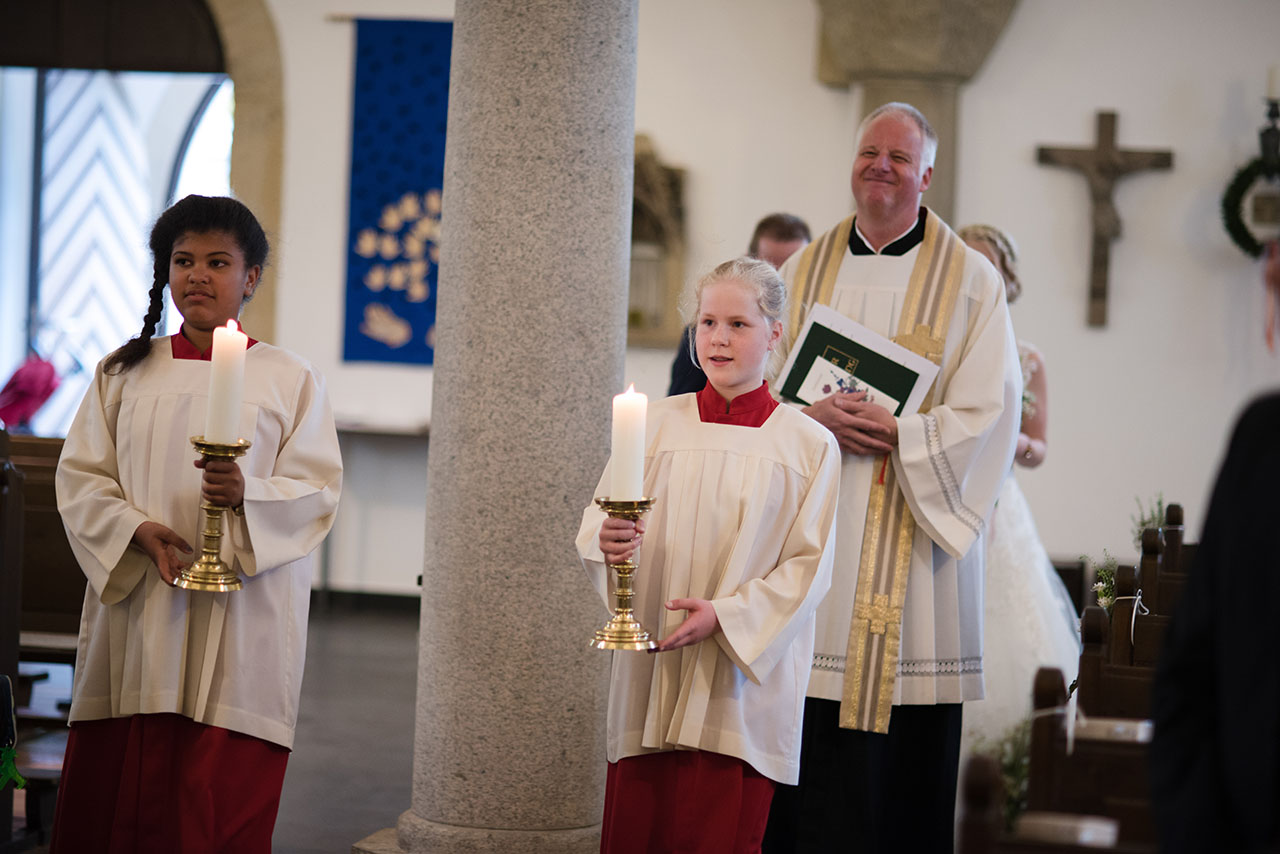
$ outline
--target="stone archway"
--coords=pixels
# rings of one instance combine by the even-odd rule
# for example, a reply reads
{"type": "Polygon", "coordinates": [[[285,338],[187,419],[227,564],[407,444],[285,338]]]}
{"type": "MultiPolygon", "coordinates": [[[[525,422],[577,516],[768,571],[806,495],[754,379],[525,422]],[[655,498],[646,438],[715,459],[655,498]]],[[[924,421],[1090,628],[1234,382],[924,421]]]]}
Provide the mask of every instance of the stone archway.
{"type": "MultiPolygon", "coordinates": [[[[226,70],[235,85],[235,125],[231,161],[231,185],[236,196],[254,211],[273,243],[280,233],[282,189],[284,121],[282,60],[275,22],[264,0],[205,0],[214,18],[222,44],[226,70]]],[[[245,308],[246,320],[268,340],[274,340],[276,309],[276,288],[267,288],[245,308]]]]}

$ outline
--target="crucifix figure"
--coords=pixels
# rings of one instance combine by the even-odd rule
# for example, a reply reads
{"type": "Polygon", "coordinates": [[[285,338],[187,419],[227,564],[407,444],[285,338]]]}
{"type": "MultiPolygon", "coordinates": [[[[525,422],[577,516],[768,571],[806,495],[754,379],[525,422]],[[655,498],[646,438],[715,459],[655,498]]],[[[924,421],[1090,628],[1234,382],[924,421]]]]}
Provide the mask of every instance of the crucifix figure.
{"type": "Polygon", "coordinates": [[[1121,234],[1121,222],[1112,198],[1116,180],[1132,172],[1150,169],[1169,169],[1172,165],[1172,151],[1123,150],[1116,147],[1116,112],[1098,111],[1097,116],[1097,131],[1095,147],[1091,149],[1039,147],[1037,156],[1040,163],[1076,169],[1083,173],[1088,183],[1092,205],[1093,236],[1087,321],[1090,326],[1105,326],[1108,285],[1110,244],[1121,234]]]}

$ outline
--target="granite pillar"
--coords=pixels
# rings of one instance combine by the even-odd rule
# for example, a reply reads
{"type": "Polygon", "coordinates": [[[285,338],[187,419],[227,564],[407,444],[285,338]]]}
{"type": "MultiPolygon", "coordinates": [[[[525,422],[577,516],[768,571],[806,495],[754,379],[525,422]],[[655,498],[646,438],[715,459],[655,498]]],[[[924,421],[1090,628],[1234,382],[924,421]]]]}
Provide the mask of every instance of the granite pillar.
{"type": "Polygon", "coordinates": [[[633,161],[637,12],[634,0],[471,0],[458,4],[454,23],[431,431],[412,804],[395,828],[357,844],[355,851],[566,853],[597,851],[603,794],[607,654],[587,648],[591,632],[608,616],[578,562],[572,541],[607,455],[610,396],[620,390],[624,351],[633,161]]]}

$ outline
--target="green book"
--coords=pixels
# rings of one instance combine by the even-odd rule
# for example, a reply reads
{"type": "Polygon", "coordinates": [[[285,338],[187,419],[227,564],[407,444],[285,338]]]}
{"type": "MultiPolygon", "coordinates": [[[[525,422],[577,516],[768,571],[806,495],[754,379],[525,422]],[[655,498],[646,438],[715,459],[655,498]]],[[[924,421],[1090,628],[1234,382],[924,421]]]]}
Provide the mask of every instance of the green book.
{"type": "Polygon", "coordinates": [[[865,391],[871,401],[887,409],[896,417],[917,412],[937,372],[937,365],[823,305],[816,305],[811,311],[783,369],[779,393],[784,399],[808,405],[836,393],[865,391]]]}

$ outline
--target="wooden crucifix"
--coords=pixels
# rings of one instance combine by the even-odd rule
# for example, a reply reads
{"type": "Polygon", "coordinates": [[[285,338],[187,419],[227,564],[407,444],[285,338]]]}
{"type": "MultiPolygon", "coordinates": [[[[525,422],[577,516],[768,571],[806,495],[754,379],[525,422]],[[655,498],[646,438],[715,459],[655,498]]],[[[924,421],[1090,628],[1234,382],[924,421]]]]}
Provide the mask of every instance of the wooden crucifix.
{"type": "Polygon", "coordinates": [[[1040,163],[1076,169],[1083,173],[1088,183],[1092,206],[1092,250],[1087,321],[1090,326],[1106,326],[1110,243],[1121,235],[1121,221],[1113,201],[1114,186],[1118,179],[1132,172],[1151,169],[1169,169],[1172,165],[1172,151],[1119,150],[1116,144],[1116,112],[1098,111],[1095,147],[1091,149],[1039,147],[1037,156],[1040,163]]]}

